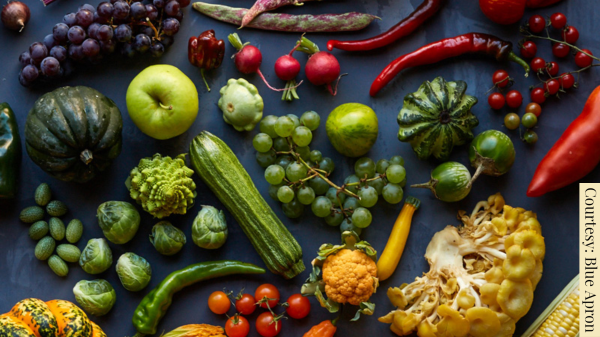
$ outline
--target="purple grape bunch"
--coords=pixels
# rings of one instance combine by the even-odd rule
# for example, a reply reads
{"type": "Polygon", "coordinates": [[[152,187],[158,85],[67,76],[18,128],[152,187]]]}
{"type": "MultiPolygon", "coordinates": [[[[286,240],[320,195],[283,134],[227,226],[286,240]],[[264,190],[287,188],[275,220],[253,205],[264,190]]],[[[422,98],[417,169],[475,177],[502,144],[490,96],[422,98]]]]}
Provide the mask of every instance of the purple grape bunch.
{"type": "Polygon", "coordinates": [[[51,33],[45,36],[42,42],[35,42],[18,57],[22,68],[18,79],[23,86],[30,86],[41,80],[54,80],[63,76],[72,68],[71,63],[76,62],[94,64],[98,63],[105,57],[116,52],[128,57],[133,57],[139,54],[149,53],[154,57],[160,57],[173,42],[173,37],[179,30],[183,14],[182,9],[190,5],[190,0],[152,0],[148,3],[135,0],[112,0],[99,3],[97,7],[87,4],[80,6],[76,12],[67,14],[63,17],[63,22],[55,24],[51,33]]]}

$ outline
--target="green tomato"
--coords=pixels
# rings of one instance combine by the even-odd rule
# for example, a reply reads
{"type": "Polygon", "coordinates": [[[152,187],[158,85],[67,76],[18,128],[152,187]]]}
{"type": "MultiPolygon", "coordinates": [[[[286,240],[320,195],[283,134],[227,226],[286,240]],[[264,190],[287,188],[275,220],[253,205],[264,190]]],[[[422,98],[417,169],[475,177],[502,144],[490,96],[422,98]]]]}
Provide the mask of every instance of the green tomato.
{"type": "Polygon", "coordinates": [[[473,140],[469,149],[469,158],[471,165],[477,169],[473,179],[476,179],[480,173],[492,176],[499,176],[508,172],[513,165],[516,154],[513,143],[509,137],[501,131],[493,130],[487,130],[476,136],[473,140]]]}
{"type": "Polygon", "coordinates": [[[375,143],[378,135],[378,121],[377,116],[371,108],[365,105],[357,103],[347,103],[339,106],[332,111],[328,117],[326,123],[326,132],[330,141],[336,150],[342,154],[349,157],[360,157],[367,153],[375,143]]]}
{"type": "Polygon", "coordinates": [[[522,118],[521,121],[524,127],[529,128],[530,128],[534,127],[537,123],[537,117],[535,114],[531,113],[525,113],[522,118]]]}
{"type": "Polygon", "coordinates": [[[223,113],[223,118],[226,123],[230,124],[238,131],[251,131],[261,120],[263,113],[264,103],[262,97],[260,96],[256,87],[241,77],[240,79],[232,79],[228,80],[227,85],[220,89],[221,96],[218,102],[219,107],[223,113]]]}
{"type": "Polygon", "coordinates": [[[471,175],[468,169],[463,164],[456,162],[445,162],[434,169],[431,174],[431,179],[428,183],[413,185],[410,187],[417,188],[429,188],[437,199],[447,202],[455,202],[463,199],[471,192],[471,175]]]}
{"type": "Polygon", "coordinates": [[[523,140],[528,144],[535,144],[538,140],[538,135],[532,130],[527,130],[524,135],[524,136],[523,140]]]}
{"type": "Polygon", "coordinates": [[[506,128],[510,130],[514,130],[518,128],[520,123],[520,119],[519,116],[515,113],[510,113],[505,116],[504,120],[504,124],[506,128]]]}

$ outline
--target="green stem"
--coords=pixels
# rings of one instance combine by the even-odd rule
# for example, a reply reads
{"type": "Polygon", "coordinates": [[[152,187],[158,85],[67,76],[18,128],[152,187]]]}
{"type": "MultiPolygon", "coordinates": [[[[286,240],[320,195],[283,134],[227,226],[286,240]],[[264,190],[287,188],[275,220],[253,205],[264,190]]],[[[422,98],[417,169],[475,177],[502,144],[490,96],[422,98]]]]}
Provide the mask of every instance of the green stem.
{"type": "Polygon", "coordinates": [[[509,53],[508,60],[516,63],[520,65],[525,69],[526,73],[525,72],[525,77],[527,77],[529,76],[530,68],[529,64],[524,60],[519,57],[513,52],[512,51],[509,53]]]}
{"type": "Polygon", "coordinates": [[[211,90],[205,78],[205,73],[203,67],[201,70],[201,74],[204,82],[207,88],[208,92],[212,91],[211,90]]]}
{"type": "Polygon", "coordinates": [[[237,33],[233,33],[228,36],[228,38],[229,42],[233,45],[232,46],[238,50],[241,50],[245,45],[249,44],[249,42],[245,43],[242,43],[241,39],[237,33]]]}
{"type": "Polygon", "coordinates": [[[299,47],[295,50],[302,52],[312,55],[320,51],[319,47],[313,42],[308,39],[303,35],[298,43],[299,43],[299,47]]]}

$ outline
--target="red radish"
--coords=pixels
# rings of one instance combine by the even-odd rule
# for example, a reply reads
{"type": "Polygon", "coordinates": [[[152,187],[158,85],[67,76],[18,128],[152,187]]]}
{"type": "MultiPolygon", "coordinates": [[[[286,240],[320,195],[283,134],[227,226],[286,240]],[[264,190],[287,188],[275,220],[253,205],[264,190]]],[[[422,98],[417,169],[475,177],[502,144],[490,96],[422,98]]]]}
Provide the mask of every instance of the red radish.
{"type": "Polygon", "coordinates": [[[304,37],[301,40],[301,46],[297,49],[311,55],[306,64],[305,69],[305,73],[309,81],[316,86],[326,85],[329,92],[335,96],[337,92],[337,88],[340,78],[346,74],[340,75],[340,65],[337,59],[330,52],[320,51],[317,45],[304,37]],[[334,89],[331,85],[337,78],[337,82],[334,89]]]}
{"type": "Polygon", "coordinates": [[[276,62],[274,67],[276,75],[282,80],[287,81],[286,86],[284,92],[282,96],[282,100],[292,101],[294,99],[300,99],[295,90],[302,82],[296,84],[295,78],[299,73],[301,69],[300,62],[291,55],[297,50],[300,45],[300,41],[296,45],[289,53],[278,58],[276,62]]]}
{"type": "Polygon", "coordinates": [[[25,4],[21,2],[17,1],[9,2],[3,7],[1,13],[1,20],[4,26],[12,30],[17,30],[20,32],[24,29],[25,25],[30,19],[30,11],[29,7],[25,4]]]}

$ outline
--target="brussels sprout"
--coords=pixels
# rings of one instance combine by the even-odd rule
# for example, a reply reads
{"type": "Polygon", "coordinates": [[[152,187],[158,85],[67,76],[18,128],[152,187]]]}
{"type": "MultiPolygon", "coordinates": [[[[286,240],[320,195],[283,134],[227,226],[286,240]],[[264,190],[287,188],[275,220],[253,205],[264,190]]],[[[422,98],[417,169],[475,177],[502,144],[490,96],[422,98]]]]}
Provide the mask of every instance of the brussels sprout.
{"type": "Polygon", "coordinates": [[[104,272],[111,266],[113,258],[112,257],[112,252],[106,240],[101,238],[101,239],[90,239],[80,256],[79,264],[84,271],[90,274],[98,274],[104,272]]]}
{"type": "Polygon", "coordinates": [[[150,281],[152,272],[150,264],[144,258],[133,253],[124,253],[118,260],[116,266],[116,271],[123,286],[126,290],[133,291],[139,291],[146,287],[150,281]]]}
{"type": "Polygon", "coordinates": [[[110,201],[102,204],[98,207],[97,214],[99,224],[106,238],[111,242],[117,244],[123,244],[131,240],[136,233],[138,229],[140,221],[140,215],[136,208],[130,203],[119,201],[110,201]]]}
{"type": "Polygon", "coordinates": [[[116,295],[115,291],[109,282],[102,279],[89,281],[83,280],[78,282],[73,289],[74,296],[77,302],[87,313],[98,316],[102,316],[108,313],[112,308],[116,301],[116,295]]]}
{"type": "Polygon", "coordinates": [[[184,233],[179,229],[175,227],[168,221],[162,221],[153,226],[151,235],[150,236],[150,241],[159,253],[168,256],[173,255],[179,252],[187,241],[184,233]]]}
{"type": "Polygon", "coordinates": [[[228,234],[228,230],[227,225],[223,211],[220,211],[211,206],[204,206],[198,214],[193,223],[192,230],[192,239],[197,246],[207,249],[216,249],[221,247],[226,241],[228,234]]]}

